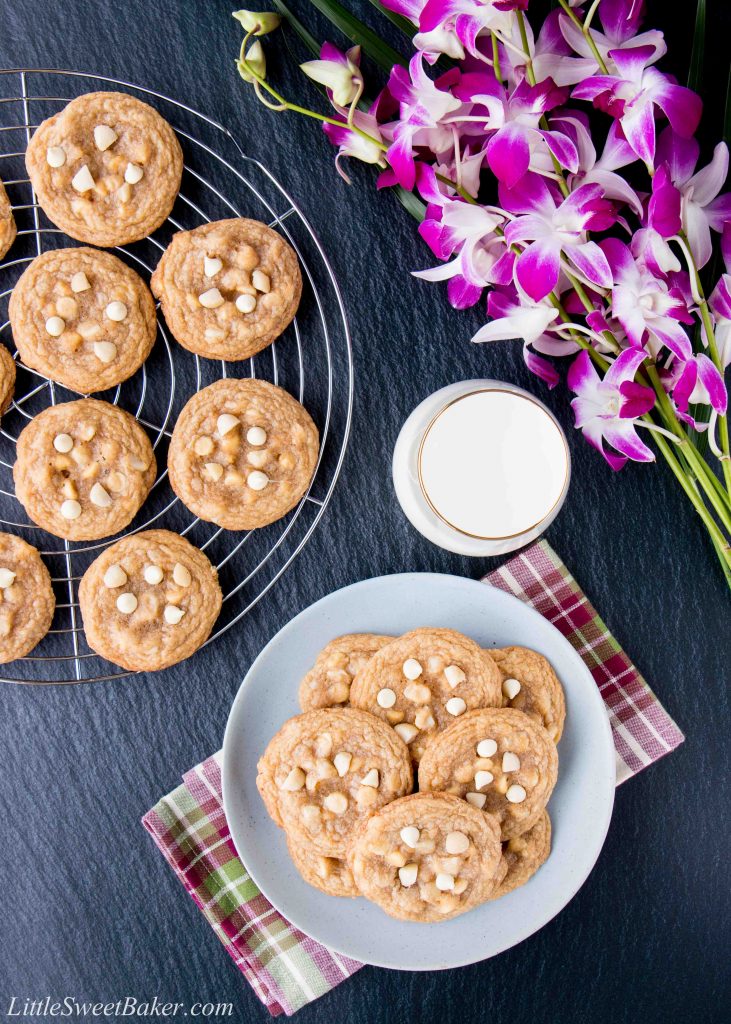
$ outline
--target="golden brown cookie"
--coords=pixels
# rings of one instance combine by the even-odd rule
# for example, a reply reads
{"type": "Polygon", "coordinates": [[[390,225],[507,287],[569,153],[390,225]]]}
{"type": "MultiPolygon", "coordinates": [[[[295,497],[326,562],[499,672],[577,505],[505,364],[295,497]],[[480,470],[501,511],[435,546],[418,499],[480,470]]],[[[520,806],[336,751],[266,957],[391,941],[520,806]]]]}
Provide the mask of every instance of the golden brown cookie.
{"type": "Polygon", "coordinates": [[[142,364],[149,354],[156,337],[156,318],[154,300],[143,280],[113,254],[89,248],[65,248],[46,252],[34,259],[17,282],[10,299],[9,314],[14,339],[22,360],[28,366],[71,389],[84,393],[105,390],[129,378],[142,364]]]}
{"type": "Polygon", "coordinates": [[[193,230],[176,233],[163,255],[151,281],[153,293],[160,301],[165,318],[175,339],[188,350],[209,358],[236,360],[248,358],[271,344],[284,330],[295,316],[301,295],[302,281],[296,254],[279,234],[260,222],[241,217],[206,224],[193,230]]]}
{"type": "Polygon", "coordinates": [[[15,239],[17,234],[15,221],[13,215],[11,205],[4,187],[2,181],[0,181],[0,259],[2,259],[8,251],[15,239]]]}
{"type": "Polygon", "coordinates": [[[366,710],[390,723],[409,746],[413,758],[418,762],[431,738],[470,709],[501,705],[500,674],[489,654],[467,637],[453,630],[434,628],[421,628],[405,634],[379,650],[355,676],[350,691],[350,705],[366,710]]]}
{"type": "Polygon", "coordinates": [[[505,876],[506,864],[502,856],[499,825],[493,817],[483,814],[457,798],[446,794],[418,793],[392,802],[368,819],[354,838],[349,858],[355,881],[363,895],[377,903],[390,916],[403,920],[430,922],[456,917],[488,899],[505,876]]]}
{"type": "Polygon", "coordinates": [[[542,724],[553,740],[558,743],[562,734],[566,711],[563,688],[548,660],[537,652],[525,647],[512,646],[501,649],[490,649],[490,653],[500,669],[503,678],[502,685],[504,705],[518,709],[542,724]]]}
{"type": "Polygon", "coordinates": [[[171,486],[186,507],[202,519],[232,530],[246,530],[264,526],[284,516],[301,498],[309,486],[317,461],[319,446],[318,430],[306,410],[284,390],[264,381],[223,379],[201,390],[188,401],[176,423],[169,448],[168,463],[171,486]]]}
{"type": "Polygon", "coordinates": [[[258,765],[257,785],[269,813],[275,822],[286,829],[291,842],[303,841],[326,856],[344,858],[352,832],[363,819],[389,802],[411,791],[414,778],[407,748],[394,732],[378,719],[364,712],[349,708],[327,708],[307,712],[288,720],[270,742],[258,765]]]}
{"type": "Polygon", "coordinates": [[[98,654],[117,665],[133,671],[155,671],[177,663],[192,655],[208,637],[221,609],[222,597],[216,569],[202,552],[178,534],[165,530],[149,530],[126,537],[106,549],[88,568],[79,585],[79,602],[88,645],[98,654]]]}
{"type": "Polygon", "coordinates": [[[155,480],[157,466],[148,436],[131,415],[116,406],[94,399],[82,399],[46,408],[22,430],[17,443],[17,459],[13,471],[17,496],[32,521],[56,536],[73,540],[91,540],[111,536],[129,524],[141,506],[155,480]]]}
{"type": "Polygon", "coordinates": [[[310,885],[329,895],[355,898],[361,895],[355,883],[350,868],[344,859],[325,856],[310,846],[298,836],[296,841],[288,836],[287,843],[289,854],[295,866],[304,880],[310,885]]]}
{"type": "Polygon", "coordinates": [[[38,127],[27,146],[26,167],[40,205],[51,221],[74,239],[97,246],[119,246],[144,238],[160,226],[170,213],[180,187],[183,165],[182,149],[170,125],[149,105],[130,95],[119,92],[96,92],[80,96],[38,127]]]}
{"type": "Polygon", "coordinates": [[[507,866],[507,872],[503,881],[497,890],[492,894],[491,899],[497,899],[525,884],[548,858],[551,847],[551,821],[545,810],[536,823],[526,832],[507,841],[503,846],[503,856],[507,866]]]}
{"type": "Polygon", "coordinates": [[[431,740],[419,765],[419,789],[426,791],[444,791],[455,794],[499,821],[504,841],[529,830],[541,817],[557,780],[558,756],[555,745],[543,727],[522,712],[508,708],[488,708],[469,712],[431,740]]]}
{"type": "Polygon", "coordinates": [[[4,414],[12,403],[14,393],[16,378],[16,366],[15,361],[9,351],[4,345],[0,345],[0,417],[4,414]]]}
{"type": "Polygon", "coordinates": [[[319,708],[347,704],[353,678],[377,650],[393,640],[393,637],[371,634],[349,634],[336,638],[326,645],[317,657],[314,666],[302,679],[299,690],[299,702],[303,711],[319,708]]]}
{"type": "Polygon", "coordinates": [[[25,656],[36,646],[49,630],[55,612],[55,600],[50,575],[37,550],[17,536],[7,533],[0,533],[0,663],[6,663],[25,656]]]}

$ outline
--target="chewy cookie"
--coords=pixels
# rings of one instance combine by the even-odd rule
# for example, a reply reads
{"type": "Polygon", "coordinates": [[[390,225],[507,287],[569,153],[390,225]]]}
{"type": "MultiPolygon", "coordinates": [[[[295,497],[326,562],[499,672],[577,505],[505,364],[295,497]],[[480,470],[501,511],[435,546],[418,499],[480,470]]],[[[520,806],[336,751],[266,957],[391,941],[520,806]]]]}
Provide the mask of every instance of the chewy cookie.
{"type": "Polygon", "coordinates": [[[2,181],[0,181],[0,259],[2,259],[8,251],[16,237],[16,226],[12,211],[11,205],[4,187],[2,181]]]}
{"type": "Polygon", "coordinates": [[[88,248],[67,248],[46,252],[34,259],[17,282],[10,299],[9,316],[15,342],[23,363],[69,388],[84,393],[105,390],[127,379],[141,366],[152,348],[156,335],[155,301],[141,278],[112,254],[88,248]]]}
{"type": "Polygon", "coordinates": [[[309,848],[331,857],[344,858],[352,832],[363,819],[389,802],[411,791],[414,779],[407,747],[391,729],[375,717],[351,708],[326,708],[303,713],[287,721],[270,742],[258,765],[257,786],[272,819],[286,829],[291,843],[305,842],[309,848]]]}
{"type": "Polygon", "coordinates": [[[17,536],[0,532],[0,663],[6,663],[25,656],[36,646],[49,630],[55,610],[55,600],[50,575],[37,550],[17,536]]]}
{"type": "Polygon", "coordinates": [[[193,230],[176,233],[163,255],[151,281],[153,293],[160,301],[165,318],[176,340],[188,350],[208,358],[238,360],[248,358],[271,344],[286,328],[296,313],[302,290],[301,274],[295,252],[279,234],[258,221],[236,218],[206,224],[193,230]]]}
{"type": "Polygon", "coordinates": [[[288,836],[287,843],[289,854],[295,866],[304,880],[310,885],[329,895],[348,897],[358,897],[360,892],[355,884],[351,870],[346,860],[323,855],[298,838],[294,840],[288,836]]]}
{"type": "Polygon", "coordinates": [[[502,700],[500,673],[489,654],[467,637],[453,630],[436,628],[421,628],[405,634],[380,649],[355,676],[350,691],[350,705],[366,710],[390,723],[408,746],[412,756],[418,763],[430,739],[470,709],[499,706],[502,700]]]}
{"type": "Polygon", "coordinates": [[[504,705],[520,710],[543,725],[553,740],[558,743],[562,734],[566,711],[563,688],[551,665],[545,657],[526,647],[512,646],[501,649],[491,649],[490,653],[497,664],[503,676],[502,686],[504,705]]]}
{"type": "Polygon", "coordinates": [[[13,471],[17,496],[32,521],[56,536],[72,540],[92,540],[110,536],[127,526],[142,505],[155,479],[156,465],[152,447],[146,434],[131,415],[116,406],[94,399],[83,399],[46,408],[23,429],[17,443],[17,458],[13,471]]]}
{"type": "Polygon", "coordinates": [[[506,869],[500,845],[500,829],[496,820],[448,794],[418,793],[393,802],[368,819],[354,839],[349,859],[355,881],[363,895],[379,904],[391,916],[404,920],[431,922],[458,916],[488,899],[503,879],[506,869]]]}
{"type": "Polygon", "coordinates": [[[183,165],[182,150],[172,128],[152,107],[130,95],[118,92],[96,92],[80,96],[40,125],[29,142],[26,153],[26,166],[41,207],[53,223],[74,239],[97,246],[119,246],[144,238],[160,226],[170,212],[180,187],[183,165]]]}
{"type": "Polygon", "coordinates": [[[543,727],[522,712],[508,708],[486,708],[469,712],[431,740],[419,765],[419,789],[426,791],[445,791],[464,798],[468,803],[495,817],[501,825],[503,841],[528,831],[539,819],[557,782],[558,756],[555,745],[543,727]]]}
{"type": "Polygon", "coordinates": [[[133,671],[155,671],[180,662],[195,652],[208,637],[221,608],[222,596],[216,569],[202,552],[178,534],[165,530],[149,530],[126,537],[106,549],[85,572],[79,587],[79,601],[87,642],[94,651],[115,664],[133,671]]]}
{"type": "Polygon", "coordinates": [[[547,859],[551,848],[551,821],[545,810],[536,823],[526,832],[507,841],[503,846],[503,857],[507,866],[507,872],[503,881],[490,899],[496,899],[501,897],[526,883],[547,859]]]}
{"type": "Polygon", "coordinates": [[[168,463],[171,486],[186,507],[202,519],[232,530],[246,530],[264,526],[282,517],[300,500],[310,483],[317,461],[319,446],[318,430],[306,410],[284,390],[264,381],[223,379],[201,390],[188,401],[177,420],[169,448],[168,463]]]}
{"type": "Polygon", "coordinates": [[[16,366],[15,361],[9,351],[4,345],[0,345],[0,417],[4,414],[12,403],[16,379],[16,366]]]}
{"type": "Polygon", "coordinates": [[[302,680],[299,690],[299,701],[302,711],[348,703],[352,679],[364,666],[374,653],[393,640],[394,637],[370,634],[349,634],[333,639],[318,655],[313,667],[302,680]]]}

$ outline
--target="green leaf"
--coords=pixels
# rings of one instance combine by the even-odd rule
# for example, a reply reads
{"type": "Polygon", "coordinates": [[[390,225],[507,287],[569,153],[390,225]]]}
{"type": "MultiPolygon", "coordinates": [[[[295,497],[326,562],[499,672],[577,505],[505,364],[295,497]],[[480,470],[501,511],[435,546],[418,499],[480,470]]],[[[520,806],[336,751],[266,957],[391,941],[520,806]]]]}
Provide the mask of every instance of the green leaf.
{"type": "Polygon", "coordinates": [[[424,220],[426,213],[426,205],[412,192],[410,192],[400,186],[395,186],[394,191],[398,199],[406,210],[420,223],[424,220]]]}
{"type": "Polygon", "coordinates": [[[687,85],[696,92],[700,92],[702,87],[706,23],[706,0],[697,0],[697,4],[691,56],[687,85]]]}
{"type": "Polygon", "coordinates": [[[408,63],[407,59],[380,38],[377,34],[348,11],[336,0],[310,0],[311,4],[318,10],[353,43],[361,46],[362,50],[380,67],[388,74],[394,65],[398,64],[405,67],[408,63]]]}
{"type": "Polygon", "coordinates": [[[320,46],[317,41],[305,27],[281,0],[272,0],[273,5],[277,11],[288,23],[315,57],[319,57],[320,51],[320,46]]]}
{"type": "Polygon", "coordinates": [[[416,33],[416,27],[406,18],[394,12],[389,10],[382,5],[381,0],[368,0],[378,11],[390,21],[411,40],[416,33]]]}

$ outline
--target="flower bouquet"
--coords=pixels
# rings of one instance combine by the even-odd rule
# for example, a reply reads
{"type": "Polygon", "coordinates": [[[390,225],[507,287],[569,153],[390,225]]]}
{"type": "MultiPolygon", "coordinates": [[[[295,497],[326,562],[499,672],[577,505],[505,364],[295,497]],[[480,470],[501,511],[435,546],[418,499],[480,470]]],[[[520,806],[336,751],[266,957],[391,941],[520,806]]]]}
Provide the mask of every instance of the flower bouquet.
{"type": "MultiPolygon", "coordinates": [[[[719,141],[709,162],[698,168],[700,148],[695,136],[703,108],[698,94],[658,67],[667,50],[661,31],[643,28],[644,0],[561,0],[538,27],[528,20],[529,0],[382,0],[381,11],[410,37],[416,52],[408,61],[334,0],[312,0],[355,45],[344,52],[327,42],[321,47],[279,0],[276,13],[235,12],[246,32],[237,66],[262,102],[275,111],[293,111],[318,120],[337,149],[336,168],[347,182],[346,157],[378,166],[377,187],[395,187],[439,264],[414,275],[425,280],[447,282],[449,301],[457,310],[473,306],[487,293],[487,321],[471,340],[482,343],[519,338],[527,367],[552,389],[559,383],[563,367],[578,429],[616,471],[628,461],[652,462],[660,452],[707,529],[731,588],[731,466],[724,371],[731,360],[731,193],[721,194],[728,172],[728,147],[719,141]],[[301,65],[303,73],[323,87],[330,105],[326,114],[289,101],[268,81],[262,38],[278,26],[282,14],[317,58],[301,65]],[[384,89],[370,100],[360,65],[361,47],[389,74],[384,89]]],[[[697,84],[703,57],[705,1],[699,0],[689,86],[697,84]]]]}

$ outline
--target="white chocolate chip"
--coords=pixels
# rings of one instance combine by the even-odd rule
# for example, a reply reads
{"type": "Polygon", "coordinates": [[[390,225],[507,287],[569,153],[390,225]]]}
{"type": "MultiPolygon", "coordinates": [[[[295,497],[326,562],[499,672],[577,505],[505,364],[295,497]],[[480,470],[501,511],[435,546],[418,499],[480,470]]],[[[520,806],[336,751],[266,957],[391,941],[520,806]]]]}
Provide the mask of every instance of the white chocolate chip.
{"type": "Polygon", "coordinates": [[[71,184],[76,191],[82,194],[94,188],[95,182],[88,167],[85,163],[76,173],[72,179],[71,184]]]}
{"type": "Polygon", "coordinates": [[[106,316],[111,320],[115,322],[119,322],[124,321],[128,314],[127,306],[123,302],[116,300],[111,302],[106,306],[105,311],[106,316]]]}
{"type": "Polygon", "coordinates": [[[421,664],[416,659],[410,658],[403,663],[402,670],[405,677],[410,680],[415,680],[421,675],[423,670],[421,664]]]}
{"type": "Polygon", "coordinates": [[[214,448],[214,443],[210,437],[204,435],[196,439],[194,446],[194,453],[200,456],[205,456],[210,454],[214,448]]]}
{"type": "Polygon", "coordinates": [[[246,438],[247,442],[253,446],[261,447],[267,442],[267,433],[261,426],[253,426],[247,431],[246,438]]]}
{"type": "Polygon", "coordinates": [[[164,619],[167,624],[175,625],[179,623],[183,617],[184,613],[184,610],[172,604],[165,605],[164,614],[164,619]]]}
{"type": "Polygon", "coordinates": [[[254,470],[247,476],[247,484],[252,490],[259,491],[263,490],[269,484],[269,479],[266,474],[258,470],[254,470]]]}
{"type": "Polygon", "coordinates": [[[109,507],[112,503],[111,497],[102,485],[96,482],[91,488],[89,496],[92,503],[96,506],[102,508],[109,507]]]}
{"type": "Polygon", "coordinates": [[[224,304],[225,301],[218,288],[212,288],[199,295],[199,302],[201,306],[210,309],[214,309],[219,307],[224,304]]]}
{"type": "Polygon", "coordinates": [[[229,433],[239,425],[240,421],[237,417],[231,414],[225,413],[217,417],[217,433],[222,437],[229,433]]]}
{"type": "Polygon", "coordinates": [[[346,812],[348,805],[348,799],[342,792],[334,792],[327,795],[323,801],[325,808],[335,814],[340,815],[346,812]]]}
{"type": "Polygon", "coordinates": [[[58,168],[64,165],[66,161],[66,154],[64,150],[61,146],[52,146],[47,150],[46,159],[48,165],[53,168],[58,168]]]}
{"type": "Polygon", "coordinates": [[[131,162],[127,164],[124,175],[125,182],[131,185],[137,184],[144,177],[144,171],[142,167],[131,162]]]}
{"type": "Polygon", "coordinates": [[[256,297],[248,293],[244,293],[237,296],[235,303],[237,310],[242,313],[247,314],[253,312],[257,304],[256,297]]]}
{"type": "Polygon", "coordinates": [[[352,753],[341,751],[333,758],[333,763],[339,776],[344,777],[349,770],[352,759],[352,753]]]}
{"type": "Polygon", "coordinates": [[[271,288],[271,284],[269,276],[264,272],[258,269],[255,269],[252,274],[252,283],[256,290],[263,293],[268,293],[271,288]]]}
{"type": "Polygon", "coordinates": [[[69,499],[63,502],[60,508],[60,512],[63,517],[68,520],[76,520],[81,514],[81,505],[77,500],[69,499]]]}
{"type": "Polygon", "coordinates": [[[89,423],[80,425],[78,432],[80,438],[84,441],[92,440],[96,433],[96,429],[93,424],[87,424],[89,423]]]}
{"type": "Polygon", "coordinates": [[[380,780],[378,769],[373,768],[367,772],[365,776],[362,779],[360,784],[367,787],[378,788],[380,780]]]}
{"type": "Polygon", "coordinates": [[[521,683],[516,678],[506,678],[502,684],[502,692],[506,699],[511,700],[521,691],[521,683]]]}
{"type": "Polygon", "coordinates": [[[124,182],[117,191],[120,202],[125,204],[129,202],[132,196],[132,191],[130,183],[124,182]]]}
{"type": "Polygon", "coordinates": [[[436,875],[435,882],[436,887],[441,891],[451,891],[454,887],[454,883],[455,881],[453,876],[443,872],[441,872],[436,875]]]}
{"type": "Polygon", "coordinates": [[[382,688],[377,695],[377,702],[380,707],[385,709],[393,707],[396,702],[396,694],[391,688],[382,688]]]}
{"type": "Polygon", "coordinates": [[[65,324],[61,317],[57,316],[52,316],[46,320],[45,329],[48,334],[53,337],[58,337],[65,331],[65,324]]]}
{"type": "Polygon", "coordinates": [[[117,352],[117,347],[113,342],[105,341],[93,342],[93,351],[95,355],[102,363],[107,364],[111,363],[116,358],[117,352]]]}
{"type": "Polygon", "coordinates": [[[510,803],[522,803],[526,798],[526,791],[521,785],[513,784],[507,789],[506,798],[510,803]]]}
{"type": "Polygon", "coordinates": [[[456,717],[464,713],[467,707],[465,701],[459,697],[453,697],[448,700],[445,705],[445,708],[450,715],[456,717]]]}
{"type": "Polygon", "coordinates": [[[494,780],[494,776],[490,771],[484,770],[478,770],[475,775],[474,780],[476,789],[480,790],[491,784],[494,780]]]}
{"type": "Polygon", "coordinates": [[[192,579],[191,574],[187,568],[178,562],[175,565],[173,569],[173,580],[178,586],[187,587],[191,584],[192,579]]]}
{"type": "Polygon", "coordinates": [[[151,585],[156,585],[162,582],[164,575],[162,569],[157,565],[151,564],[146,566],[145,567],[143,573],[144,578],[147,583],[151,585]]]}
{"type": "Polygon", "coordinates": [[[124,490],[126,482],[126,477],[122,474],[116,471],[113,471],[108,474],[106,482],[110,490],[119,493],[124,490]]]}
{"type": "Polygon", "coordinates": [[[95,320],[85,320],[76,325],[76,331],[80,336],[86,340],[94,341],[101,336],[101,327],[95,320]]]}
{"type": "Polygon", "coordinates": [[[394,730],[405,743],[408,744],[412,742],[418,734],[419,729],[408,723],[399,723],[394,726],[394,730]]]}
{"type": "Polygon", "coordinates": [[[409,863],[398,869],[398,875],[402,886],[407,887],[413,886],[417,882],[418,866],[416,863],[409,863]]]}
{"type": "Polygon", "coordinates": [[[104,585],[110,589],[115,589],[121,587],[127,582],[128,578],[126,573],[119,564],[112,564],[106,571],[103,578],[104,585]]]}
{"type": "Polygon", "coordinates": [[[117,598],[116,605],[118,610],[122,613],[127,615],[132,613],[136,610],[138,603],[136,596],[131,593],[127,592],[122,594],[117,598]]]}
{"type": "Polygon", "coordinates": [[[70,452],[74,445],[72,437],[65,433],[60,433],[54,438],[53,445],[56,451],[64,454],[70,452]]]}
{"type": "Polygon", "coordinates": [[[109,148],[117,141],[118,137],[117,133],[109,126],[102,124],[95,127],[93,132],[95,144],[97,149],[103,152],[109,148]]]}
{"type": "Polygon", "coordinates": [[[521,762],[519,758],[515,753],[507,751],[503,754],[502,763],[502,771],[505,773],[519,771],[521,762]]]}
{"type": "Polygon", "coordinates": [[[6,589],[11,586],[12,586],[17,574],[9,569],[2,567],[4,568],[0,568],[0,589],[6,589]]]}
{"type": "Polygon", "coordinates": [[[71,290],[75,293],[79,293],[84,291],[90,289],[91,285],[86,275],[83,271],[79,271],[72,276],[70,283],[71,290]]]}
{"type": "Polygon", "coordinates": [[[66,321],[70,320],[78,315],[78,304],[76,300],[69,296],[61,296],[56,303],[56,312],[60,317],[66,321]]]}
{"type": "Polygon", "coordinates": [[[214,481],[219,481],[223,474],[223,465],[216,463],[205,463],[204,466],[208,476],[214,481]]]}
{"type": "Polygon", "coordinates": [[[420,837],[420,830],[414,826],[406,826],[400,830],[400,836],[403,843],[411,849],[415,849],[420,837]]]}
{"type": "Polygon", "coordinates": [[[465,796],[465,800],[470,804],[481,810],[485,805],[487,798],[485,794],[469,792],[465,796]]]}
{"type": "Polygon", "coordinates": [[[458,855],[463,854],[469,849],[470,841],[468,836],[464,833],[460,831],[453,831],[448,834],[445,841],[445,847],[448,854],[453,855],[458,855]]]}
{"type": "Polygon", "coordinates": [[[295,767],[290,772],[282,784],[281,789],[288,791],[294,792],[302,789],[305,783],[305,774],[301,768],[295,767]]]}
{"type": "Polygon", "coordinates": [[[477,744],[476,752],[478,756],[488,758],[493,756],[497,751],[497,744],[495,740],[491,739],[484,739],[477,744]]]}
{"type": "Polygon", "coordinates": [[[218,274],[222,268],[223,264],[221,259],[217,257],[210,257],[206,255],[204,258],[204,274],[207,278],[211,278],[218,274]]]}
{"type": "Polygon", "coordinates": [[[466,678],[464,671],[459,667],[455,665],[450,665],[445,668],[444,673],[446,679],[448,683],[452,688],[464,682],[466,678]]]}

